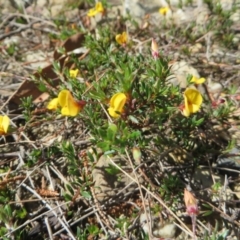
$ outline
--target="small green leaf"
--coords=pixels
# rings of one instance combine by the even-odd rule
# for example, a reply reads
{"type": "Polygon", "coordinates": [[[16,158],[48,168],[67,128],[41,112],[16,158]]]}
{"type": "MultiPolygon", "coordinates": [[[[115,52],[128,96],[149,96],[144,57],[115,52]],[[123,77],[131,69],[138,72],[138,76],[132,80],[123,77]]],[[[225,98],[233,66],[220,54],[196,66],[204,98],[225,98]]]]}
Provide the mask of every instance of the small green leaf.
{"type": "Polygon", "coordinates": [[[110,143],[106,141],[102,142],[99,142],[97,145],[98,147],[102,149],[102,151],[106,152],[107,151],[110,149],[110,143]]]}
{"type": "Polygon", "coordinates": [[[120,171],[117,167],[111,164],[109,164],[109,166],[105,168],[105,171],[110,174],[113,175],[115,175],[119,173],[120,171]]]}
{"type": "Polygon", "coordinates": [[[26,217],[27,216],[27,212],[25,208],[20,208],[22,209],[17,210],[16,214],[18,218],[22,219],[26,217]]]}
{"type": "Polygon", "coordinates": [[[81,195],[85,198],[89,200],[92,198],[91,194],[89,192],[85,191],[81,191],[81,195]]]}
{"type": "Polygon", "coordinates": [[[201,215],[204,216],[208,216],[212,214],[214,212],[212,211],[206,211],[206,212],[201,215]]]}
{"type": "Polygon", "coordinates": [[[114,141],[117,131],[118,130],[116,125],[114,124],[109,124],[109,126],[107,130],[107,139],[110,141],[114,141]]]}

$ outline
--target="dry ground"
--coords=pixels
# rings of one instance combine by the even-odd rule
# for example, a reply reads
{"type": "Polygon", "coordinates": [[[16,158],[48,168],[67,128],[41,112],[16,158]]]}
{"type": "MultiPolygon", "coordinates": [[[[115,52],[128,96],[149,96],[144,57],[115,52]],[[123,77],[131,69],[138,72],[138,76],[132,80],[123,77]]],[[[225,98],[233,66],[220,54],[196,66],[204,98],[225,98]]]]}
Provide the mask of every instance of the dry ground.
{"type": "MultiPolygon", "coordinates": [[[[38,90],[40,78],[50,79],[55,83],[47,85],[48,92],[53,93],[63,77],[54,71],[53,62],[61,63],[61,67],[75,68],[75,63],[70,61],[68,57],[73,50],[80,49],[76,54],[79,60],[85,60],[89,49],[83,48],[84,36],[90,33],[96,38],[100,27],[108,25],[116,33],[129,29],[133,46],[128,54],[148,54],[151,39],[155,38],[163,55],[168,57],[173,63],[180,62],[207,79],[206,86],[213,98],[220,95],[228,97],[226,89],[234,91],[233,98],[237,110],[239,98],[240,66],[240,3],[236,1],[227,4],[230,8],[212,1],[205,1],[204,6],[197,12],[196,4],[190,2],[182,6],[175,4],[171,5],[173,14],[171,20],[152,9],[150,15],[140,17],[133,11],[134,7],[129,6],[135,21],[123,20],[121,7],[109,8],[108,15],[98,21],[87,19],[86,14],[91,5],[71,3],[53,17],[45,16],[42,9],[29,9],[22,11],[6,11],[6,7],[0,13],[0,114],[7,114],[11,119],[12,134],[0,138],[0,236],[4,239],[145,239],[146,219],[150,208],[157,208],[160,213],[152,218],[154,239],[165,239],[159,233],[163,226],[171,226],[173,221],[179,226],[176,233],[167,238],[180,239],[192,239],[191,222],[188,217],[183,215],[184,209],[183,203],[173,207],[175,194],[190,184],[180,167],[174,173],[179,172],[182,178],[179,186],[164,181],[159,184],[152,176],[156,173],[161,179],[164,174],[150,165],[142,167],[137,173],[140,179],[135,186],[127,169],[121,178],[111,176],[103,183],[108,185],[115,183],[109,189],[99,193],[96,185],[101,184],[99,178],[105,178],[96,169],[105,167],[100,153],[93,153],[93,162],[86,154],[92,147],[90,130],[84,121],[78,120],[68,121],[64,118],[53,118],[46,108],[49,95],[38,90]],[[157,190],[164,182],[170,190],[163,190],[163,196],[157,190]],[[27,101],[22,106],[21,99],[31,96],[35,103],[27,101]],[[74,157],[69,147],[64,141],[69,140],[74,147],[74,157]],[[72,157],[82,161],[79,165],[70,161],[72,157]],[[129,187],[125,188],[128,183],[134,185],[129,187]],[[57,51],[63,47],[65,52],[57,51]],[[162,200],[169,197],[169,201],[162,200]],[[176,9],[182,9],[181,13],[176,9]]],[[[240,196],[239,175],[240,166],[238,148],[234,148],[234,157],[219,157],[234,137],[237,146],[239,142],[239,122],[238,110],[235,115],[227,120],[228,130],[224,129],[221,134],[212,136],[212,148],[217,151],[203,157],[210,158],[191,174],[193,188],[202,210],[197,225],[198,239],[240,239],[240,213],[239,200],[240,196]],[[216,159],[226,161],[228,165],[216,166],[216,159]],[[206,217],[202,214],[209,212],[210,217],[206,217]]],[[[181,75],[183,71],[179,63],[175,76],[181,75]]],[[[215,129],[225,128],[218,121],[215,129]]],[[[151,163],[151,155],[145,158],[151,163]]],[[[96,71],[100,78],[102,70],[96,71]]],[[[183,157],[181,152],[178,157],[183,157]]]]}

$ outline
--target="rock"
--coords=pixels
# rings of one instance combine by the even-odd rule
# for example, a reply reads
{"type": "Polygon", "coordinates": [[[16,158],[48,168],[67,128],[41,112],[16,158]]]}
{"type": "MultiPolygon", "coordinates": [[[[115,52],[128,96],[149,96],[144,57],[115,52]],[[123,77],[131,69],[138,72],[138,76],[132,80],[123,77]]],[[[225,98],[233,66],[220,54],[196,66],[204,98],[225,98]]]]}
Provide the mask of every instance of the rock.
{"type": "Polygon", "coordinates": [[[150,215],[149,211],[148,213],[142,213],[140,216],[140,225],[141,225],[144,232],[149,235],[149,224],[152,223],[151,230],[152,228],[152,232],[155,238],[152,239],[156,240],[160,238],[174,238],[176,233],[177,227],[174,223],[160,220],[159,217],[154,217],[152,213],[150,215]],[[150,219],[152,220],[147,223],[147,220],[151,220],[150,219]]]}
{"type": "Polygon", "coordinates": [[[203,44],[197,43],[196,44],[189,47],[189,51],[192,53],[197,53],[201,51],[203,46],[201,45],[203,44]]]}
{"type": "Polygon", "coordinates": [[[231,173],[231,169],[236,170],[239,172],[240,170],[240,158],[239,153],[240,155],[240,151],[238,148],[234,147],[229,153],[225,154],[222,155],[218,157],[217,162],[217,167],[224,168],[226,168],[230,170],[223,173],[226,174],[232,177],[236,176],[236,177],[240,174],[236,172],[232,172],[231,173]]]}
{"type": "Polygon", "coordinates": [[[233,187],[233,190],[238,199],[240,200],[240,183],[238,182],[236,182],[233,187]]]}
{"type": "Polygon", "coordinates": [[[125,14],[129,13],[131,16],[137,20],[141,20],[146,14],[158,11],[158,10],[161,6],[161,1],[159,0],[150,0],[152,1],[146,0],[125,0],[124,3],[124,14],[125,14]]]}
{"type": "Polygon", "coordinates": [[[231,20],[235,23],[239,23],[240,19],[240,9],[237,10],[237,11],[230,16],[230,20],[231,20]]]}
{"type": "MultiPolygon", "coordinates": [[[[124,194],[128,192],[132,192],[136,190],[137,184],[132,181],[131,179],[121,172],[115,174],[111,174],[106,171],[106,167],[107,168],[111,166],[111,162],[109,160],[107,156],[103,155],[104,156],[101,156],[96,165],[92,173],[93,174],[93,178],[96,196],[96,198],[100,201],[102,201],[115,196],[123,189],[122,193],[124,194]]],[[[128,163],[124,160],[117,156],[113,158],[113,161],[124,169],[128,166],[128,163]]],[[[129,174],[134,178],[135,178],[133,173],[129,174]]]]}
{"type": "MultiPolygon", "coordinates": [[[[186,62],[184,61],[177,61],[170,65],[171,69],[172,70],[170,70],[172,74],[168,79],[169,82],[176,86],[178,85],[182,88],[186,88],[187,84],[187,79],[188,75],[190,75],[200,78],[198,71],[186,62]]],[[[200,91],[204,91],[201,86],[202,85],[199,85],[200,89],[200,91]]]]}
{"type": "Polygon", "coordinates": [[[227,11],[231,10],[233,6],[234,1],[232,0],[214,0],[213,3],[213,4],[221,6],[222,10],[227,11]]]}
{"type": "Polygon", "coordinates": [[[210,76],[207,80],[207,83],[206,83],[209,93],[211,93],[214,97],[218,97],[221,92],[223,91],[223,87],[221,83],[217,82],[213,82],[210,76]]]}

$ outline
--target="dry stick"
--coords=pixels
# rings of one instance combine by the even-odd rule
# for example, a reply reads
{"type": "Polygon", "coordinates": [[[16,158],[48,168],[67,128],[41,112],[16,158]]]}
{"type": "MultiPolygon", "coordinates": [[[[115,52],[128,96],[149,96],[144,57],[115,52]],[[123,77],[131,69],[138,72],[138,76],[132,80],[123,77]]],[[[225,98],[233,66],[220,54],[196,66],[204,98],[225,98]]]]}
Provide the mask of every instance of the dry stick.
{"type": "MultiPolygon", "coordinates": [[[[103,220],[107,226],[110,230],[115,231],[112,228],[110,223],[105,214],[102,210],[100,205],[95,195],[95,192],[93,187],[90,187],[90,188],[93,198],[95,206],[92,206],[95,208],[96,205],[96,208],[98,211],[100,215],[103,219],[103,220]]],[[[104,226],[105,233],[107,234],[107,232],[104,226]]],[[[99,223],[103,226],[102,222],[99,223]]],[[[100,220],[99,216],[97,216],[99,220],[100,220]]]]}
{"type": "MultiPolygon", "coordinates": [[[[26,200],[12,201],[8,202],[8,204],[18,204],[25,203],[38,202],[42,200],[40,199],[30,199],[26,200]]],[[[56,200],[60,198],[58,197],[49,197],[46,199],[51,200],[56,200]]]]}
{"type": "Polygon", "coordinates": [[[40,20],[36,20],[32,22],[17,29],[7,33],[0,35],[0,40],[3,40],[5,38],[21,32],[27,29],[32,28],[32,26],[36,23],[40,22],[40,20]]]}
{"type": "MultiPolygon", "coordinates": [[[[100,217],[99,216],[98,212],[101,213],[98,211],[96,211],[95,214],[97,218],[97,219],[105,233],[106,237],[108,234],[108,233],[100,217]]],[[[95,206],[93,206],[95,211],[96,208],[96,210],[100,209],[99,206],[95,208],[95,206]]],[[[105,215],[104,217],[106,218],[105,215]]]]}
{"type": "MultiPolygon", "coordinates": [[[[222,190],[220,191],[223,192],[223,190],[224,190],[225,198],[226,196],[226,188],[227,188],[229,184],[226,173],[224,179],[224,189],[222,190]]],[[[226,201],[223,201],[223,210],[226,215],[226,201]]]]}
{"type": "Polygon", "coordinates": [[[52,230],[49,224],[48,217],[46,217],[48,216],[44,217],[45,224],[47,227],[48,234],[50,238],[50,240],[53,240],[52,230]]]}
{"type": "Polygon", "coordinates": [[[20,188],[24,183],[26,181],[28,180],[26,179],[30,178],[30,175],[46,163],[44,162],[42,163],[33,169],[29,175],[28,173],[28,177],[27,175],[24,180],[16,187],[16,189],[20,188]]]}
{"type": "MultiPolygon", "coordinates": [[[[9,237],[9,235],[18,230],[24,227],[30,223],[35,221],[36,220],[49,213],[56,209],[57,209],[62,206],[69,204],[67,203],[71,203],[70,201],[68,202],[66,202],[62,204],[59,206],[57,206],[48,211],[41,214],[30,220],[28,220],[24,223],[16,228],[11,232],[4,235],[4,237],[9,237]]],[[[42,201],[42,199],[36,199],[36,201],[42,201]]],[[[12,203],[11,201],[10,203],[12,203]]]]}
{"type": "MultiPolygon", "coordinates": [[[[18,17],[26,17],[26,15],[27,14],[16,13],[14,13],[12,14],[6,18],[5,19],[1,24],[0,26],[0,30],[4,25],[4,24],[10,20],[11,18],[18,17]]],[[[38,20],[42,22],[47,24],[48,25],[55,27],[57,27],[56,24],[55,25],[52,21],[48,20],[42,19],[41,18],[30,15],[27,15],[28,18],[31,19],[38,20]]]]}
{"type": "MultiPolygon", "coordinates": [[[[157,196],[146,188],[146,187],[140,184],[141,188],[145,190],[147,192],[161,204],[164,208],[168,209],[168,210],[172,215],[173,216],[175,217],[182,226],[184,231],[191,236],[193,236],[193,234],[181,220],[172,210],[168,208],[168,207],[163,201],[160,197],[161,196],[157,196]]],[[[131,176],[125,171],[121,168],[108,156],[108,158],[115,167],[116,167],[128,177],[133,181],[137,183],[137,180],[135,179],[131,176]]]]}
{"type": "MultiPolygon", "coordinates": [[[[229,216],[229,215],[226,214],[218,208],[214,206],[214,205],[207,201],[203,200],[200,200],[205,203],[206,203],[210,206],[215,210],[220,213],[227,219],[231,218],[229,216]]],[[[239,227],[240,227],[240,223],[238,221],[234,220],[235,221],[231,221],[238,226],[239,227]]]]}
{"type": "Polygon", "coordinates": [[[134,173],[136,181],[138,185],[139,189],[143,204],[144,211],[146,216],[147,224],[150,236],[152,237],[152,229],[151,218],[150,213],[151,215],[150,211],[149,214],[148,214],[145,203],[143,195],[141,186],[137,175],[130,157],[128,153],[127,149],[125,149],[125,152],[127,156],[134,173]]]}
{"type": "Polygon", "coordinates": [[[209,54],[210,50],[209,52],[211,41],[211,34],[209,33],[205,35],[205,39],[207,47],[206,50],[206,58],[209,62],[210,57],[209,54]]]}
{"type": "MultiPolygon", "coordinates": [[[[91,185],[90,188],[90,190],[92,194],[93,199],[95,206],[93,206],[94,209],[96,206],[97,211],[98,210],[95,214],[96,215],[98,220],[100,221],[100,225],[102,226],[104,230],[106,235],[107,235],[107,231],[102,222],[102,221],[97,213],[98,211],[99,213],[100,215],[107,226],[107,227],[113,231],[113,230],[110,223],[105,214],[102,210],[100,205],[96,197],[94,189],[91,185]]],[[[85,173],[87,177],[89,175],[88,164],[87,162],[85,165],[84,163],[85,169],[85,173]]]]}
{"type": "MultiPolygon", "coordinates": [[[[81,221],[89,216],[93,214],[97,211],[99,211],[95,209],[95,210],[92,211],[86,214],[80,218],[71,223],[70,222],[70,226],[72,226],[79,222],[80,221],[81,221]]],[[[60,230],[54,233],[53,236],[55,236],[59,234],[64,231],[64,229],[60,229],[60,230]]]]}
{"type": "Polygon", "coordinates": [[[38,193],[28,186],[26,184],[22,183],[23,188],[24,187],[38,198],[41,199],[43,204],[50,210],[52,210],[52,212],[54,215],[58,220],[64,229],[66,230],[73,240],[75,240],[75,238],[72,232],[71,231],[62,220],[55,211],[54,212],[52,208],[38,193]]]}

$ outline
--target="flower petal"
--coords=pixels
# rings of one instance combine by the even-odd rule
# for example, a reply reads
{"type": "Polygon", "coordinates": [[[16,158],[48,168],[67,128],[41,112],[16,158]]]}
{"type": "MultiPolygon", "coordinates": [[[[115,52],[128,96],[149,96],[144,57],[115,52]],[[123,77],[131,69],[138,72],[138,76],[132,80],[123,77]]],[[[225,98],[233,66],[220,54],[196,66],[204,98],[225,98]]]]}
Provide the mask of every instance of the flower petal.
{"type": "Polygon", "coordinates": [[[58,107],[58,98],[56,98],[52,99],[49,103],[48,102],[47,109],[52,110],[56,110],[58,107]]]}
{"type": "Polygon", "coordinates": [[[58,95],[58,101],[60,106],[63,107],[68,107],[68,102],[69,94],[72,94],[67,90],[62,90],[58,95]]]}
{"type": "Polygon", "coordinates": [[[66,90],[62,90],[59,94],[58,96],[58,100],[61,107],[62,107],[61,112],[62,115],[67,116],[75,116],[79,113],[82,108],[80,104],[77,103],[79,102],[75,100],[70,92],[71,91],[66,90]]]}
{"type": "Polygon", "coordinates": [[[87,14],[87,16],[91,17],[97,15],[99,13],[103,13],[104,11],[104,10],[103,6],[101,2],[97,2],[94,8],[90,9],[87,14]]]}
{"type": "Polygon", "coordinates": [[[184,107],[182,111],[182,114],[187,117],[191,115],[190,114],[197,112],[200,108],[203,101],[202,95],[201,94],[198,90],[189,88],[187,89],[186,89],[183,96],[184,96],[184,107]]]}
{"type": "Polygon", "coordinates": [[[125,94],[123,93],[117,93],[114,95],[113,96],[110,101],[110,107],[108,109],[110,115],[115,118],[120,116],[119,113],[122,113],[124,105],[125,105],[127,98],[125,94]]]}
{"type": "Polygon", "coordinates": [[[128,36],[126,32],[121,33],[123,34],[117,34],[115,38],[118,44],[123,45],[125,45],[126,44],[128,40],[128,36]]]}
{"type": "Polygon", "coordinates": [[[165,16],[169,11],[171,9],[168,7],[162,7],[159,9],[159,13],[165,16]]]}
{"type": "Polygon", "coordinates": [[[193,76],[190,82],[197,84],[201,84],[205,82],[207,80],[204,78],[198,78],[194,76],[193,76]]]}
{"type": "Polygon", "coordinates": [[[75,116],[80,112],[81,108],[81,107],[73,98],[73,102],[71,99],[69,102],[68,107],[63,107],[61,111],[61,114],[65,116],[75,116]]]}
{"type": "Polygon", "coordinates": [[[111,108],[108,108],[109,115],[114,118],[118,118],[119,116],[118,112],[117,114],[114,108],[110,107],[111,108]]]}
{"type": "Polygon", "coordinates": [[[87,16],[91,17],[95,16],[98,12],[94,9],[90,9],[87,14],[87,16]]]}
{"type": "Polygon", "coordinates": [[[8,116],[0,116],[0,134],[6,134],[8,130],[10,124],[10,120],[8,116]]]}
{"type": "Polygon", "coordinates": [[[70,77],[75,78],[76,78],[79,72],[79,70],[77,69],[74,70],[74,69],[70,70],[69,73],[70,77]]]}
{"type": "Polygon", "coordinates": [[[95,6],[95,9],[99,12],[103,12],[104,10],[103,6],[101,2],[97,2],[95,6]]]}

